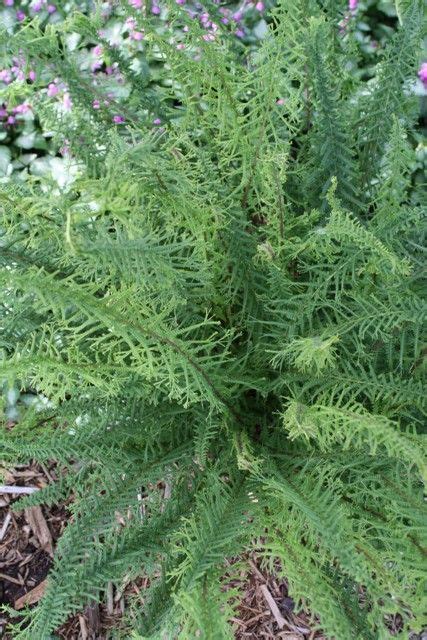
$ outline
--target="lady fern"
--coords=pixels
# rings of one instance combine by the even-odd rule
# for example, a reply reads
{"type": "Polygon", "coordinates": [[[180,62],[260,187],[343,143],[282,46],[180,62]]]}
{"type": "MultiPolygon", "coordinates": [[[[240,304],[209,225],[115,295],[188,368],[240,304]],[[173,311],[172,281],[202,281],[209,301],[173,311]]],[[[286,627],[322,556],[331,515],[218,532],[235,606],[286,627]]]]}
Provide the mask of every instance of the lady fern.
{"type": "Polygon", "coordinates": [[[74,108],[61,123],[39,92],[40,113],[56,136],[69,139],[79,173],[69,186],[46,185],[35,178],[3,184],[1,235],[1,377],[5,383],[47,397],[47,404],[24,409],[16,426],[1,430],[2,458],[10,462],[57,459],[64,471],[60,481],[18,502],[19,507],[71,498],[72,518],[59,543],[44,599],[15,626],[14,639],[47,640],[68,616],[93,599],[102,598],[106,586],[143,573],[150,578],[143,606],[134,611],[122,633],[147,638],[230,638],[234,599],[221,587],[225,560],[256,543],[266,562],[279,561],[296,601],[309,603],[328,636],[346,640],[389,637],[388,620],[397,613],[402,619],[402,634],[423,627],[423,584],[426,550],[422,525],[425,460],[423,449],[423,320],[426,308],[422,293],[419,237],[423,227],[422,196],[411,180],[411,150],[404,136],[414,126],[412,100],[404,86],[417,59],[422,4],[414,1],[370,86],[348,76],[346,63],[353,49],[336,35],[341,12],[314,0],[280,1],[270,17],[269,31],[259,50],[243,54],[221,27],[212,40],[179,7],[168,6],[169,22],[160,33],[141,11],[132,14],[145,34],[146,52],[155,51],[174,83],[154,98],[124,60],[123,72],[132,87],[127,104],[117,106],[126,124],[118,126],[109,109],[93,110],[93,91],[65,54],[68,34],[79,31],[83,45],[95,37],[99,19],[76,15],[43,31],[31,23],[11,43],[40,64],[53,64],[69,87],[74,108]],[[164,105],[165,123],[161,130],[146,125],[151,97],[164,105]],[[172,34],[185,27],[185,48],[172,46],[172,34]],[[162,499],[161,481],[171,487],[170,499],[162,499]]]}

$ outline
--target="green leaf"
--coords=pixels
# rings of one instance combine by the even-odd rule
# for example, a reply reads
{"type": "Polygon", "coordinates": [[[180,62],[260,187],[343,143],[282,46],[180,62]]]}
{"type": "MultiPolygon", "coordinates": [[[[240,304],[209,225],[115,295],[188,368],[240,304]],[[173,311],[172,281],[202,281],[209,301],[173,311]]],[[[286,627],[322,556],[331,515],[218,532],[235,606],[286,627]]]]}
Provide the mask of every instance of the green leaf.
{"type": "Polygon", "coordinates": [[[10,175],[12,171],[11,158],[11,152],[9,147],[0,144],[0,177],[6,177],[10,175]]]}

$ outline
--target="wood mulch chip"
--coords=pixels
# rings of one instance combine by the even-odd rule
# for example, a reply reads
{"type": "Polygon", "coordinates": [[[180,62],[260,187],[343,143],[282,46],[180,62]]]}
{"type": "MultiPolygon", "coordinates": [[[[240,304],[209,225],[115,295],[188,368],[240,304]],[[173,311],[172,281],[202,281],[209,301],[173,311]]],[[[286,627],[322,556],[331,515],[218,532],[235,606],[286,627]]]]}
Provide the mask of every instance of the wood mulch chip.
{"type": "Polygon", "coordinates": [[[290,640],[327,640],[325,636],[317,629],[318,625],[316,620],[311,616],[304,613],[295,613],[295,604],[288,592],[288,587],[285,581],[279,578],[280,572],[280,567],[273,573],[263,568],[261,563],[255,552],[236,559],[240,567],[236,578],[235,571],[230,571],[231,578],[226,580],[225,589],[236,589],[239,594],[239,603],[237,607],[237,616],[232,620],[234,627],[236,640],[271,640],[275,639],[290,640]]]}

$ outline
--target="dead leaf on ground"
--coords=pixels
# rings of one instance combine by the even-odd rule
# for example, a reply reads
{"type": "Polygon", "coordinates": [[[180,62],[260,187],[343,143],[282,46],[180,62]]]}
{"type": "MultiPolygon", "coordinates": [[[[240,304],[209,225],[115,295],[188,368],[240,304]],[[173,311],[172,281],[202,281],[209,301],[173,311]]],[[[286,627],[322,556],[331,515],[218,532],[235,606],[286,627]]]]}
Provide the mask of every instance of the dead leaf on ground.
{"type": "Polygon", "coordinates": [[[14,607],[17,611],[23,608],[27,605],[31,605],[37,603],[41,598],[44,593],[47,584],[47,580],[43,580],[43,581],[36,586],[36,587],[19,598],[15,602],[14,607]]]}

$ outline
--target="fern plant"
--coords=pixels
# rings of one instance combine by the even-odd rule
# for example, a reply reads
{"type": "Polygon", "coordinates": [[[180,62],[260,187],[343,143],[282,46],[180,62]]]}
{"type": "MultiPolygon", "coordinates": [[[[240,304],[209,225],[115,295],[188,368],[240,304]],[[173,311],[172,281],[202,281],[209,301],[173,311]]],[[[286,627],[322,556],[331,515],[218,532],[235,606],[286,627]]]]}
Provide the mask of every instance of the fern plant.
{"type": "Polygon", "coordinates": [[[59,542],[44,599],[15,623],[14,639],[47,640],[67,617],[90,601],[102,598],[106,586],[143,574],[149,577],[147,590],[120,635],[147,638],[232,638],[233,598],[223,589],[224,561],[255,544],[266,563],[279,561],[295,601],[309,605],[328,637],[344,640],[389,638],[390,617],[400,615],[402,636],[423,626],[426,543],[423,527],[423,483],[427,478],[423,441],[426,394],[423,390],[425,300],[422,285],[423,192],[411,182],[412,153],[406,138],[413,128],[416,109],[408,87],[410,69],[416,67],[422,20],[422,2],[411,2],[374,78],[366,85],[349,74],[355,50],[351,29],[340,36],[341,4],[309,0],[280,0],[269,19],[269,30],[260,48],[243,56],[221,27],[210,39],[182,8],[168,5],[168,25],[160,34],[143,12],[130,9],[150,51],[163,60],[173,81],[170,92],[180,100],[161,128],[146,126],[147,99],[132,69],[123,68],[134,88],[118,125],[109,110],[94,111],[85,78],[80,84],[65,51],[69,33],[81,33],[83,45],[97,29],[97,18],[77,14],[43,31],[29,23],[11,43],[35,62],[57,65],[73,97],[73,110],[61,124],[40,100],[40,112],[58,136],[68,137],[79,172],[73,183],[63,188],[31,179],[1,185],[1,379],[9,386],[44,396],[48,401],[22,409],[18,424],[1,429],[1,458],[12,463],[55,459],[64,471],[59,482],[17,502],[17,507],[53,503],[71,496],[71,519],[59,542]],[[186,47],[177,48],[170,40],[181,28],[186,47]]]}

